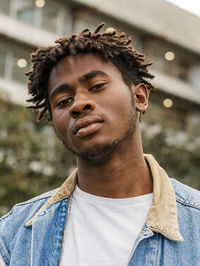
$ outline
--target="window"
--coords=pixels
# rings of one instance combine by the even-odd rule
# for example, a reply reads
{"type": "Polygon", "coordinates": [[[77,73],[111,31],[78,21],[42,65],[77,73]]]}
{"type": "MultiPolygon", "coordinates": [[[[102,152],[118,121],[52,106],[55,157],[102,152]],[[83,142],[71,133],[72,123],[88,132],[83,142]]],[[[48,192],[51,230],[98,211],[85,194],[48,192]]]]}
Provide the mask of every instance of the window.
{"type": "Polygon", "coordinates": [[[0,13],[9,14],[10,0],[0,0],[0,13]]]}
{"type": "Polygon", "coordinates": [[[189,82],[189,74],[191,66],[191,62],[185,58],[185,54],[184,54],[175,47],[174,47],[167,43],[165,43],[158,39],[152,39],[147,37],[145,38],[144,36],[143,41],[143,47],[145,55],[147,55],[147,59],[149,62],[153,62],[152,68],[153,68],[161,72],[163,72],[169,76],[174,77],[185,82],[189,82]]]}
{"type": "MultiPolygon", "coordinates": [[[[69,22],[71,20],[69,7],[55,1],[50,0],[44,1],[44,5],[38,5],[35,0],[0,0],[0,12],[9,15],[10,17],[31,25],[35,27],[41,28],[47,31],[61,35],[66,34],[66,29],[69,22]]],[[[71,33],[71,28],[70,31],[71,33]]]]}
{"type": "Polygon", "coordinates": [[[57,25],[58,11],[56,7],[54,6],[49,2],[49,5],[45,5],[42,9],[42,22],[41,27],[47,30],[52,32],[56,32],[57,30],[57,25]]]}
{"type": "Polygon", "coordinates": [[[30,64],[30,53],[34,51],[33,50],[25,46],[20,46],[13,43],[9,41],[3,41],[2,39],[0,46],[0,77],[3,77],[8,80],[13,80],[18,82],[27,84],[27,77],[24,73],[29,71],[31,67],[30,64]]]}
{"type": "Polygon", "coordinates": [[[28,71],[30,67],[29,60],[29,56],[28,54],[15,52],[13,58],[13,64],[12,79],[23,83],[27,83],[27,78],[24,73],[28,71]]]}
{"type": "Polygon", "coordinates": [[[16,16],[19,20],[29,24],[33,24],[34,22],[34,2],[31,0],[21,0],[16,2],[16,16]]]}
{"type": "Polygon", "coordinates": [[[0,50],[0,76],[3,77],[4,75],[5,60],[5,52],[4,52],[0,50]]]}
{"type": "Polygon", "coordinates": [[[189,111],[191,107],[191,105],[186,104],[186,101],[168,94],[164,93],[163,92],[158,90],[159,91],[153,92],[152,93],[150,99],[149,107],[149,111],[144,115],[145,120],[150,122],[150,123],[163,125],[165,128],[169,128],[180,131],[186,131],[187,129],[187,122],[189,111]],[[173,104],[170,108],[166,108],[163,103],[166,99],[170,99],[171,100],[173,104]]]}
{"type": "Polygon", "coordinates": [[[179,79],[183,80],[184,81],[188,81],[189,79],[189,66],[188,62],[182,60],[179,62],[178,69],[178,75],[179,79]]]}

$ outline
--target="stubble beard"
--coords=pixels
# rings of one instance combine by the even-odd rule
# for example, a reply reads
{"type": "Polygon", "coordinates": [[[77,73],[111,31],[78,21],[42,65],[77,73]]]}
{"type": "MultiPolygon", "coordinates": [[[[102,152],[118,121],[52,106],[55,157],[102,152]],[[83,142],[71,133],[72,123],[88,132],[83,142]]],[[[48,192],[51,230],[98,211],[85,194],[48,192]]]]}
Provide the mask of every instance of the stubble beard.
{"type": "Polygon", "coordinates": [[[120,143],[129,138],[133,136],[135,131],[136,123],[136,114],[137,113],[133,112],[132,116],[129,120],[129,125],[126,132],[125,132],[124,136],[120,139],[115,140],[111,142],[109,142],[103,145],[98,147],[95,151],[86,151],[78,153],[78,152],[73,149],[70,145],[64,142],[63,143],[65,147],[69,150],[76,156],[80,158],[85,161],[95,162],[100,161],[107,160],[109,156],[111,156],[115,151],[118,147],[120,143]]]}
{"type": "Polygon", "coordinates": [[[73,149],[70,145],[62,140],[57,133],[55,129],[55,131],[57,135],[61,140],[64,146],[76,156],[80,158],[85,161],[92,162],[98,162],[105,160],[115,152],[115,151],[118,147],[120,143],[126,140],[134,135],[136,126],[136,110],[133,95],[131,95],[131,100],[132,108],[130,108],[129,119],[127,129],[123,137],[120,139],[109,142],[97,148],[96,151],[86,151],[78,153],[78,152],[73,149]]]}

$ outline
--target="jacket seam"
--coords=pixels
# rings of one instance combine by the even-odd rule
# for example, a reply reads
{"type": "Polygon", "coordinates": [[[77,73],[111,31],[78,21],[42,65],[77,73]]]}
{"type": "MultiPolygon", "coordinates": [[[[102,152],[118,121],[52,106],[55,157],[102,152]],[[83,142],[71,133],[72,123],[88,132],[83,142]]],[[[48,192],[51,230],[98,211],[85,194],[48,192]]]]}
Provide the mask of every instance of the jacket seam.
{"type": "Polygon", "coordinates": [[[21,206],[26,205],[30,203],[34,203],[34,202],[49,198],[53,195],[51,194],[53,193],[49,194],[46,196],[41,197],[37,197],[35,198],[24,202],[18,203],[15,205],[14,204],[14,208],[16,206],[21,206]]]}
{"type": "Polygon", "coordinates": [[[47,195],[49,196],[39,198],[35,198],[33,201],[33,199],[31,200],[25,201],[27,202],[18,203],[13,206],[12,210],[0,218],[0,222],[4,220],[10,216],[13,212],[13,210],[17,207],[28,205],[33,204],[31,203],[39,202],[39,201],[47,199],[51,197],[51,195],[47,195]]]}
{"type": "Polygon", "coordinates": [[[176,196],[176,201],[179,202],[179,203],[184,205],[190,207],[200,210],[200,203],[193,202],[188,200],[186,200],[177,195],[176,196]]]}
{"type": "Polygon", "coordinates": [[[33,266],[33,242],[34,238],[33,240],[34,236],[34,227],[32,227],[32,231],[31,242],[31,266],[33,266]]]}
{"type": "Polygon", "coordinates": [[[13,212],[14,208],[27,205],[34,203],[37,201],[41,201],[40,200],[48,198],[47,196],[46,198],[42,198],[31,202],[17,203],[19,204],[14,205],[11,211],[0,218],[0,222],[1,222],[10,216],[13,212]]]}
{"type": "Polygon", "coordinates": [[[32,217],[31,219],[30,216],[26,222],[25,221],[25,226],[27,227],[31,226],[34,221],[37,217],[42,216],[47,212],[48,212],[50,208],[54,206],[54,205],[67,199],[69,199],[69,197],[65,197],[67,198],[63,198],[57,201],[52,203],[52,204],[48,206],[41,212],[40,211],[41,208],[39,208],[39,209],[32,217]],[[28,223],[31,221],[31,224],[28,223]]]}
{"type": "Polygon", "coordinates": [[[12,210],[0,218],[0,223],[7,218],[14,212],[12,210]]]}
{"type": "Polygon", "coordinates": [[[162,235],[157,233],[158,234],[154,234],[156,237],[157,235],[157,243],[158,241],[157,246],[157,250],[156,259],[155,266],[158,266],[160,262],[160,251],[161,241],[162,235]]]}

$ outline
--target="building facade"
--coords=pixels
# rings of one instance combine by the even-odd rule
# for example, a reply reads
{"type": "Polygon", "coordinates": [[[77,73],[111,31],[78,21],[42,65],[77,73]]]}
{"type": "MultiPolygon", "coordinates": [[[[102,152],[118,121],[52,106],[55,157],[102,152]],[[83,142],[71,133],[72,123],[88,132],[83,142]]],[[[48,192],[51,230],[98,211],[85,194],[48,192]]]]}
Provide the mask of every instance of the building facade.
{"type": "Polygon", "coordinates": [[[29,56],[37,47],[52,45],[55,39],[73,32],[78,32],[84,27],[94,28],[99,23],[103,21],[106,23],[106,27],[112,27],[120,31],[125,31],[132,37],[135,48],[141,52],[146,54],[149,62],[153,62],[152,71],[155,76],[153,83],[158,90],[151,97],[152,108],[156,108],[158,115],[157,120],[164,121],[177,130],[187,131],[190,126],[190,120],[199,122],[200,106],[200,38],[198,32],[200,32],[200,18],[173,5],[163,0],[156,0],[152,1],[144,0],[122,0],[110,0],[106,1],[94,0],[73,0],[69,1],[63,0],[0,0],[0,98],[8,98],[17,104],[25,105],[25,100],[27,97],[27,80],[24,73],[30,69],[29,56]]]}
{"type": "Polygon", "coordinates": [[[150,95],[149,111],[142,117],[142,130],[144,151],[153,153],[170,176],[174,177],[191,186],[200,189],[199,167],[200,151],[200,34],[200,18],[173,5],[164,0],[109,0],[103,1],[95,0],[0,0],[0,178],[0,216],[6,213],[16,202],[23,201],[59,186],[70,172],[75,165],[75,159],[60,143],[55,136],[53,129],[44,121],[38,124],[32,122],[33,116],[23,110],[22,106],[26,106],[27,92],[27,79],[24,73],[30,69],[29,56],[38,47],[53,45],[55,40],[63,36],[78,32],[85,27],[93,29],[102,21],[106,23],[106,28],[111,27],[119,31],[123,31],[132,37],[134,47],[139,51],[147,55],[147,60],[153,63],[150,72],[156,76],[152,83],[158,89],[150,95]]]}

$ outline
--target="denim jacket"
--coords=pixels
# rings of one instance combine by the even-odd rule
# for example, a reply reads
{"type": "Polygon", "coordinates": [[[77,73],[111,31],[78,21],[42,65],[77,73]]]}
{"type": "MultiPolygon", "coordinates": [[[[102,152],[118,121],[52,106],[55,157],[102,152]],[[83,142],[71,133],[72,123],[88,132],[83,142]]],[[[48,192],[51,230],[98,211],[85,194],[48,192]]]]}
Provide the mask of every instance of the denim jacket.
{"type": "MultiPolygon", "coordinates": [[[[185,185],[173,179],[169,179],[166,173],[158,164],[155,160],[152,155],[145,155],[145,158],[148,163],[152,173],[153,179],[153,200],[145,223],[133,247],[129,262],[129,266],[159,265],[164,266],[200,266],[200,192],[185,185]]],[[[54,266],[59,265],[62,252],[62,245],[69,208],[70,196],[72,195],[77,179],[77,169],[64,183],[59,189],[47,193],[23,203],[18,204],[14,206],[10,213],[0,219],[0,252],[6,264],[13,266],[54,266]]]]}

